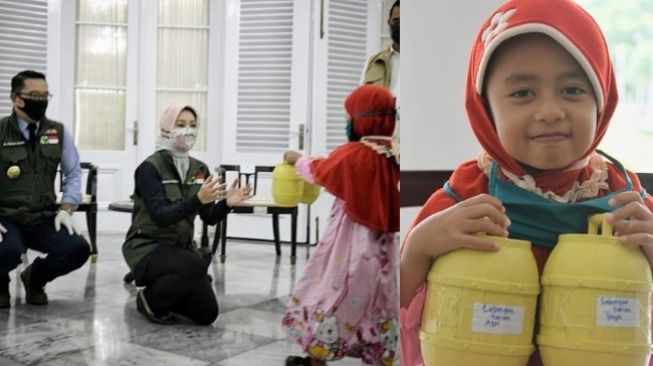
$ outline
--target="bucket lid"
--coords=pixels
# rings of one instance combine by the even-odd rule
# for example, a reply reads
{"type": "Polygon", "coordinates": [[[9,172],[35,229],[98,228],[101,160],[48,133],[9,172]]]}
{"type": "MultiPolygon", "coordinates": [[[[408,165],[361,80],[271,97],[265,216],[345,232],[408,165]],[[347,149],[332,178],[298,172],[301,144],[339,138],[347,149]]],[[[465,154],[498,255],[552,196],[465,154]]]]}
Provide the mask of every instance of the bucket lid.
{"type": "Polygon", "coordinates": [[[653,288],[652,282],[630,280],[590,277],[586,277],[562,275],[543,275],[541,279],[542,286],[561,286],[579,288],[612,290],[619,291],[628,291],[650,293],[653,288]]]}
{"type": "Polygon", "coordinates": [[[563,339],[541,335],[537,335],[537,341],[538,345],[565,349],[570,350],[579,350],[597,353],[606,353],[628,355],[641,355],[650,353],[653,349],[651,343],[630,343],[604,342],[585,340],[581,340],[563,339]]]}
{"type": "Polygon", "coordinates": [[[559,241],[545,265],[541,279],[541,285],[556,285],[574,287],[607,289],[644,292],[649,292],[653,289],[650,265],[639,248],[627,247],[620,243],[618,238],[610,236],[579,234],[564,234],[559,236],[559,241]]]}
{"type": "Polygon", "coordinates": [[[529,356],[535,349],[532,344],[526,345],[503,344],[484,342],[479,342],[464,340],[458,340],[439,336],[420,331],[420,337],[421,341],[435,346],[461,351],[496,355],[511,356],[515,357],[520,356],[529,356]]]}
{"type": "Polygon", "coordinates": [[[432,266],[427,277],[428,282],[478,290],[483,290],[508,293],[539,294],[539,278],[536,261],[530,249],[530,242],[521,240],[498,237],[483,234],[484,237],[491,240],[500,246],[501,250],[494,252],[486,252],[468,249],[459,249],[448,253],[438,258],[432,266]]]}
{"type": "Polygon", "coordinates": [[[522,282],[507,282],[468,276],[459,276],[440,273],[435,273],[428,276],[428,282],[463,288],[467,288],[482,291],[489,291],[516,294],[531,295],[537,295],[540,291],[540,286],[536,283],[531,284],[522,282]]]}

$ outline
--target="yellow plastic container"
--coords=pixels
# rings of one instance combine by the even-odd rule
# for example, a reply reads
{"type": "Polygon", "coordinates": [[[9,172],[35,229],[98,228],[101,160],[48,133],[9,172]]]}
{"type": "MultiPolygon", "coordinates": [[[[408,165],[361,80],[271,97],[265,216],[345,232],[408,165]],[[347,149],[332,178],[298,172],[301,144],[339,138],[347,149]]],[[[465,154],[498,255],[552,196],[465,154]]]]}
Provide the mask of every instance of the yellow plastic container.
{"type": "Polygon", "coordinates": [[[319,196],[320,192],[320,186],[316,184],[312,184],[304,181],[303,186],[303,193],[300,202],[306,204],[311,204],[316,201],[319,196]]]}
{"type": "Polygon", "coordinates": [[[539,284],[537,266],[528,241],[486,236],[501,247],[497,252],[485,252],[463,249],[451,252],[439,258],[432,267],[428,275],[428,282],[420,335],[423,358],[427,366],[525,366],[534,348],[532,344],[535,314],[539,284]]]}
{"type": "Polygon", "coordinates": [[[304,181],[296,172],[296,168],[292,165],[284,162],[284,163],[276,165],[272,175],[272,195],[275,202],[278,206],[287,207],[292,207],[297,206],[301,199],[303,194],[304,181]]]}
{"type": "Polygon", "coordinates": [[[539,332],[537,340],[544,365],[550,366],[574,366],[581,365],[604,366],[648,366],[651,349],[651,271],[647,260],[639,248],[623,246],[612,234],[612,229],[603,214],[590,216],[588,234],[568,234],[560,235],[559,241],[549,258],[543,272],[539,332]],[[597,234],[600,226],[603,234],[597,234]]]}

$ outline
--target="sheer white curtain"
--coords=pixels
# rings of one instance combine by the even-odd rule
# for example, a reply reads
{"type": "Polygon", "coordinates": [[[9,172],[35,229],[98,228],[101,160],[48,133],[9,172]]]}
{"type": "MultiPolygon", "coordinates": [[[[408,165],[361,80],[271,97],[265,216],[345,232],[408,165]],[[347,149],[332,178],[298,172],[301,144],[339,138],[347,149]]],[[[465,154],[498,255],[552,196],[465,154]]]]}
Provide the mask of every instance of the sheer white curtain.
{"type": "Polygon", "coordinates": [[[209,13],[209,0],[159,0],[158,17],[158,33],[156,103],[157,121],[163,110],[170,105],[191,105],[198,114],[198,126],[199,132],[198,141],[193,150],[200,151],[205,150],[206,138],[206,113],[208,73],[209,13]]]}
{"type": "Polygon", "coordinates": [[[76,142],[80,149],[111,150],[124,150],[124,130],[126,78],[127,16],[127,0],[77,0],[76,36],[76,61],[74,123],[76,142]]]}

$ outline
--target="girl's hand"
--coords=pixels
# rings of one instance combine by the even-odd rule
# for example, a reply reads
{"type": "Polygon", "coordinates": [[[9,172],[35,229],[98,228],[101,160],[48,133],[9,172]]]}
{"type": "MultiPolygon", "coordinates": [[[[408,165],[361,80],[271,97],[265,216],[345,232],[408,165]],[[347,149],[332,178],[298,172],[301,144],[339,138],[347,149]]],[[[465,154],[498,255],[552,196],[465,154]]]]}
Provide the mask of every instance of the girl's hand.
{"type": "Polygon", "coordinates": [[[490,251],[498,251],[498,246],[489,239],[475,236],[480,232],[503,237],[509,236],[506,228],[510,225],[510,221],[505,214],[505,209],[499,200],[487,194],[482,194],[461,202],[447,209],[431,215],[415,226],[406,239],[405,248],[401,257],[400,272],[400,306],[408,308],[420,285],[425,281],[430,267],[434,259],[450,251],[462,248],[490,251]]]}
{"type": "Polygon", "coordinates": [[[296,151],[292,150],[288,150],[284,153],[283,157],[284,161],[292,165],[294,165],[299,158],[302,157],[302,154],[296,151]]]}
{"type": "Polygon", "coordinates": [[[607,214],[607,219],[614,229],[614,235],[618,237],[621,243],[630,246],[640,246],[644,251],[648,258],[650,263],[653,263],[653,214],[644,203],[640,193],[635,191],[628,191],[617,194],[608,203],[613,206],[623,206],[607,214]]]}
{"type": "Polygon", "coordinates": [[[495,236],[508,237],[507,227],[511,224],[505,213],[505,209],[499,200],[487,194],[480,194],[457,204],[447,209],[432,215],[418,224],[409,235],[407,245],[412,245],[411,241],[415,236],[418,253],[431,258],[435,258],[450,251],[462,248],[490,251],[499,249],[491,240],[475,235],[482,232],[495,236]]]}

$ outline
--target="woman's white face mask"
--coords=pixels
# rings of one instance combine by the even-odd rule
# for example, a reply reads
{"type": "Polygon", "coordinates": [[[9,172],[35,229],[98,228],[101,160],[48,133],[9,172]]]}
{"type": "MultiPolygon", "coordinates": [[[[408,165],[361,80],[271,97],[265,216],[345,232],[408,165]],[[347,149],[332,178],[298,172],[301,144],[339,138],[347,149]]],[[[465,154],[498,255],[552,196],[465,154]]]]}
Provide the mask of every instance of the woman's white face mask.
{"type": "Polygon", "coordinates": [[[198,132],[197,133],[197,128],[189,127],[175,127],[171,132],[169,138],[172,145],[171,147],[180,152],[188,152],[194,145],[196,141],[198,132]]]}

